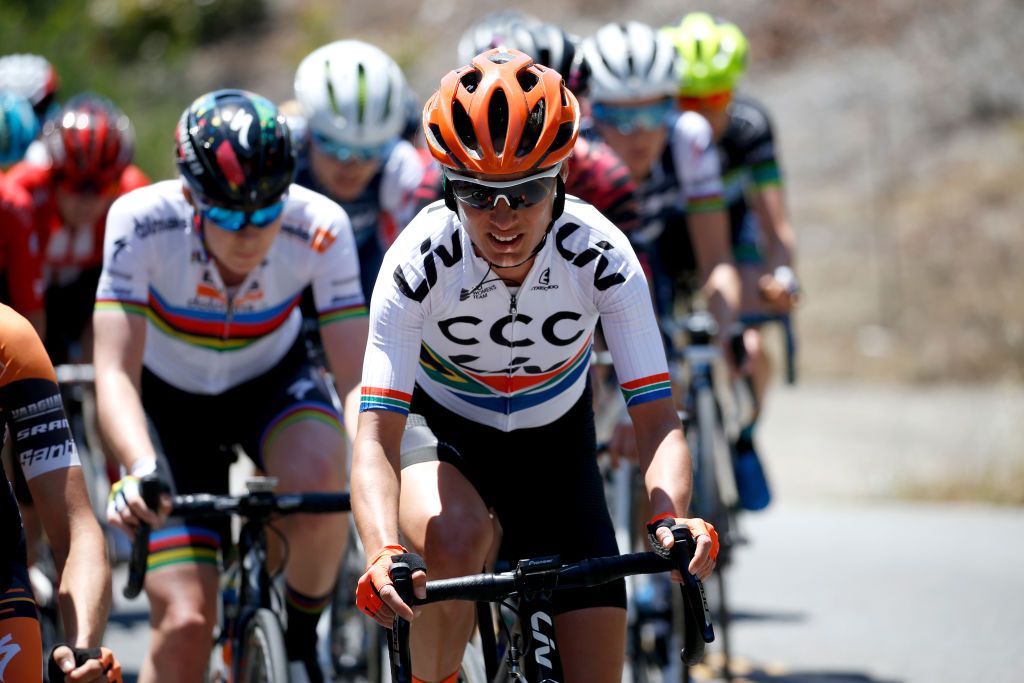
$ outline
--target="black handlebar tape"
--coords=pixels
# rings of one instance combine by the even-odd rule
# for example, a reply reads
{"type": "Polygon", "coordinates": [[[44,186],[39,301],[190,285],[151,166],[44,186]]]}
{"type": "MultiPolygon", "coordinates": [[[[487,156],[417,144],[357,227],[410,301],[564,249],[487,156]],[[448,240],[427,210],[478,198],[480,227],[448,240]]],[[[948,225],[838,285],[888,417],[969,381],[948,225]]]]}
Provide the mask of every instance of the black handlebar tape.
{"type": "MultiPolygon", "coordinates": [[[[395,615],[393,629],[388,631],[392,678],[393,683],[412,683],[411,661],[409,647],[410,623],[395,615]]],[[[412,568],[404,562],[393,562],[390,568],[389,573],[398,596],[407,604],[412,604],[413,591],[412,580],[412,568]]]]}
{"type": "Polygon", "coordinates": [[[673,558],[685,581],[680,587],[684,608],[684,646],[680,656],[689,667],[699,663],[704,657],[705,644],[714,641],[714,632],[702,582],[688,571],[688,564],[696,550],[696,543],[689,530],[684,524],[671,527],[675,542],[672,549],[673,558]]]}
{"type": "MultiPolygon", "coordinates": [[[[71,648],[74,656],[75,668],[81,667],[88,661],[92,659],[101,659],[102,655],[101,651],[99,647],[93,648],[71,648]]],[[[48,660],[47,671],[47,676],[49,683],[63,683],[65,679],[65,675],[55,660],[53,654],[57,647],[62,645],[57,645],[50,651],[48,660]]]]}
{"type": "MultiPolygon", "coordinates": [[[[123,591],[124,598],[135,599],[141,592],[143,587],[148,564],[149,544],[151,529],[148,523],[142,522],[137,529],[132,549],[128,572],[128,580],[123,591]]],[[[167,492],[167,485],[154,473],[141,478],[139,484],[141,497],[149,509],[154,511],[158,510],[161,493],[167,492]]]]}

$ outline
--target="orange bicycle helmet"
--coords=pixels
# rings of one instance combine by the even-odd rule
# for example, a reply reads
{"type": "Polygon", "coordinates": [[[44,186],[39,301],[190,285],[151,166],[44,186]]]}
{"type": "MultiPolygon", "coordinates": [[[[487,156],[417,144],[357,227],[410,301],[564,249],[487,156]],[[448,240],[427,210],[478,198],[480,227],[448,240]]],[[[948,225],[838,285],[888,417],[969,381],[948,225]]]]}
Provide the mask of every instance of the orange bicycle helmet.
{"type": "Polygon", "coordinates": [[[484,174],[508,175],[554,165],[570,156],[579,131],[580,117],[578,102],[557,71],[534,63],[528,55],[515,49],[494,48],[474,57],[471,64],[450,72],[442,80],[439,88],[428,100],[423,110],[422,121],[427,145],[433,157],[445,167],[484,174]]]}

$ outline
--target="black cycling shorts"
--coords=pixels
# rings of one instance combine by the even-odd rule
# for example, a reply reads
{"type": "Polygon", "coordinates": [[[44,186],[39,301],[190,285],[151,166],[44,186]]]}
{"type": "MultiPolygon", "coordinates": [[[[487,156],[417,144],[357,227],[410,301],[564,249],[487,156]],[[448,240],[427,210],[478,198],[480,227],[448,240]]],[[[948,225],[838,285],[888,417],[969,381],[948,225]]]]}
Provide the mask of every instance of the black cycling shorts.
{"type": "MultiPolygon", "coordinates": [[[[333,422],[341,432],[341,418],[333,405],[321,374],[308,360],[301,339],[277,365],[264,374],[217,395],[197,395],[175,388],[144,368],[142,379],[142,400],[147,414],[154,424],[165,456],[174,492],[178,494],[202,493],[225,494],[229,492],[229,467],[235,461],[234,446],[239,444],[260,470],[264,470],[264,450],[280,427],[305,418],[333,422]]],[[[149,569],[179,562],[217,563],[217,550],[230,545],[230,520],[174,518],[151,536],[149,569]]]]}
{"type": "MultiPolygon", "coordinates": [[[[453,464],[477,490],[485,504],[494,511],[503,531],[499,559],[515,564],[519,559],[558,555],[565,562],[618,554],[614,530],[605,499],[602,480],[596,461],[596,440],[589,384],[583,395],[569,411],[548,426],[504,432],[467,419],[437,404],[418,385],[413,393],[407,430],[426,424],[437,440],[437,448],[422,448],[402,455],[402,468],[432,459],[453,464]]],[[[591,607],[626,607],[625,584],[622,580],[594,588],[556,591],[552,599],[555,614],[591,607]]]]}

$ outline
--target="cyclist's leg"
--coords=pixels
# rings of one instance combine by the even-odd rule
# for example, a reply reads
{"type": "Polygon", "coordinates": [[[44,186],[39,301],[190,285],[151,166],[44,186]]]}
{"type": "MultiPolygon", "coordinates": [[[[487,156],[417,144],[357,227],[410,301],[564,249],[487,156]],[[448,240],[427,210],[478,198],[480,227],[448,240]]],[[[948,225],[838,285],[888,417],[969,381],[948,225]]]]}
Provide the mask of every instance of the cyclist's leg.
{"type": "MultiPolygon", "coordinates": [[[[488,560],[495,535],[494,523],[483,497],[474,484],[474,473],[468,470],[458,451],[445,441],[439,442],[432,429],[475,432],[479,426],[452,415],[417,390],[414,397],[402,447],[402,470],[400,512],[400,526],[405,544],[426,560],[429,578],[438,579],[480,572],[488,560]]],[[[444,602],[424,608],[412,624],[409,648],[414,652],[413,673],[418,680],[431,682],[446,681],[459,669],[465,648],[475,625],[474,604],[466,602],[444,602]]]]}
{"type": "MultiPolygon", "coordinates": [[[[249,382],[239,390],[265,402],[261,411],[250,414],[248,422],[258,425],[262,433],[246,435],[241,441],[247,453],[254,455],[257,466],[278,479],[278,492],[337,492],[345,490],[345,438],[340,417],[332,405],[321,375],[297,353],[285,360],[279,373],[276,369],[250,386],[249,382]]],[[[288,541],[288,564],[285,570],[287,623],[286,644],[290,661],[304,661],[312,681],[320,675],[316,663],[316,626],[322,612],[329,604],[348,536],[347,518],[343,514],[290,515],[275,523],[288,541]]],[[[239,414],[239,424],[245,422],[239,414]]]]}
{"type": "MultiPolygon", "coordinates": [[[[223,540],[229,542],[230,524],[199,520],[171,518],[151,535],[149,559],[145,587],[150,604],[150,646],[140,672],[139,683],[179,681],[191,683],[201,679],[206,666],[217,614],[218,569],[217,552],[223,540]]],[[[221,439],[216,435],[217,418],[224,422],[224,411],[218,412],[214,397],[195,396],[174,389],[144,369],[142,387],[143,403],[157,430],[175,493],[226,493],[228,489],[228,470],[230,462],[220,446],[221,439]]]]}
{"type": "Polygon", "coordinates": [[[556,617],[557,643],[561,654],[566,683],[593,681],[598,682],[618,683],[621,679],[625,658],[627,616],[625,609],[614,607],[595,607],[563,613],[556,617]]]}

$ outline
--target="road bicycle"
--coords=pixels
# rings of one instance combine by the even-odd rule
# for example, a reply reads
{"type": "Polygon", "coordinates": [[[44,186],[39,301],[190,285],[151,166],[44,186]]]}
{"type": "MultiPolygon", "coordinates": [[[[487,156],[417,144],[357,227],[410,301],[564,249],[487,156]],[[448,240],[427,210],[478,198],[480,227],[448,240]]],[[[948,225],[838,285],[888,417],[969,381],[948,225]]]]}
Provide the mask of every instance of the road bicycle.
{"type": "MultiPolygon", "coordinates": [[[[690,665],[702,659],[705,643],[714,641],[714,630],[701,582],[686,570],[696,545],[686,526],[673,526],[672,531],[676,544],[666,553],[648,552],[590,559],[563,565],[557,556],[520,560],[514,570],[426,582],[426,599],[413,598],[410,566],[404,563],[393,563],[390,574],[399,594],[409,605],[424,605],[446,600],[467,600],[478,602],[478,627],[484,664],[482,677],[463,666],[463,680],[467,683],[558,683],[564,680],[551,606],[551,597],[554,591],[594,586],[630,576],[679,570],[685,579],[680,589],[685,614],[681,657],[690,665]],[[503,616],[502,607],[514,616],[511,625],[503,616]],[[498,615],[494,614],[492,604],[498,604],[498,615]],[[500,631],[493,631],[496,622],[500,631]]],[[[392,683],[411,683],[412,662],[408,644],[410,623],[396,617],[394,628],[388,631],[392,683]]]]}
{"type": "MultiPolygon", "coordinates": [[[[299,493],[275,494],[276,478],[258,477],[247,481],[247,493],[240,496],[197,494],[172,497],[172,515],[211,518],[240,517],[243,521],[237,540],[237,557],[222,575],[221,590],[221,624],[215,634],[207,680],[228,683],[286,683],[290,680],[281,617],[283,599],[274,586],[274,576],[267,566],[267,532],[273,520],[283,515],[346,512],[351,510],[349,493],[299,493]]],[[[128,581],[124,591],[125,598],[134,598],[141,592],[146,574],[150,526],[140,523],[132,548],[128,581]]],[[[140,494],[151,509],[157,508],[163,485],[152,475],[140,480],[140,494]]]]}

